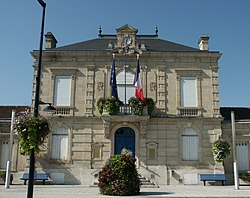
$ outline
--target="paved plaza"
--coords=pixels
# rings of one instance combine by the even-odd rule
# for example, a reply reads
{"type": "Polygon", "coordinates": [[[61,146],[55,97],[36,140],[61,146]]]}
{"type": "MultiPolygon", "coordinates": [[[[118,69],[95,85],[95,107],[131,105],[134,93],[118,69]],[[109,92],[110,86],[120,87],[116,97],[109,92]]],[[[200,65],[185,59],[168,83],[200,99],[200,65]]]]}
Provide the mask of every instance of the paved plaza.
{"type": "MultiPolygon", "coordinates": [[[[141,193],[137,196],[131,196],[134,197],[151,197],[149,198],[158,197],[165,197],[169,198],[184,197],[186,198],[191,197],[200,197],[204,198],[213,197],[213,198],[220,197],[231,197],[243,198],[250,197],[250,186],[240,186],[240,190],[235,190],[233,186],[213,186],[191,185],[170,185],[168,186],[160,186],[160,188],[141,188],[141,193]]],[[[107,198],[115,196],[110,196],[100,195],[98,187],[93,187],[78,185],[34,185],[34,189],[33,196],[35,198],[71,198],[92,198],[105,197],[107,198]]],[[[0,198],[22,198],[27,197],[27,185],[11,185],[9,189],[5,189],[4,185],[0,185],[0,198]]]]}

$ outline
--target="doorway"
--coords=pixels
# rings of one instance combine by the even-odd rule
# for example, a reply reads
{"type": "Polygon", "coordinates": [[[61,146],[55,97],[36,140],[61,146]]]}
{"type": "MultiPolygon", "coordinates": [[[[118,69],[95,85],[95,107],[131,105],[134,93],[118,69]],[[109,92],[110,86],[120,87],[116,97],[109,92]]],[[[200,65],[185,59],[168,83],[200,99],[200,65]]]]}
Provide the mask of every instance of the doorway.
{"type": "Polygon", "coordinates": [[[123,148],[127,149],[133,152],[133,157],[135,157],[135,134],[134,130],[128,127],[121,127],[123,128],[119,128],[115,133],[115,145],[114,154],[120,154],[123,148]]]}

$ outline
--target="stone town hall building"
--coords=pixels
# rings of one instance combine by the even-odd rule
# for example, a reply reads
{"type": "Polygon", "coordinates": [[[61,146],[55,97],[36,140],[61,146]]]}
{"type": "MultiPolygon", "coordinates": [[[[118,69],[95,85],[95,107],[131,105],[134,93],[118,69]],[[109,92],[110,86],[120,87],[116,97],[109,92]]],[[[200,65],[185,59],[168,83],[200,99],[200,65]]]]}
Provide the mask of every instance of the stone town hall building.
{"type": "MultiPolygon", "coordinates": [[[[158,38],[157,29],[154,35],[138,34],[138,30],[127,24],[117,29],[115,35],[103,34],[100,28],[98,38],[60,47],[56,47],[57,41],[53,34],[49,32],[45,35],[46,39],[45,44],[46,49],[43,53],[40,100],[47,103],[51,103],[56,109],[56,113],[52,115],[41,111],[45,106],[40,104],[40,114],[47,117],[51,124],[52,132],[37,159],[37,171],[48,172],[55,183],[90,184],[97,179],[95,177],[107,158],[119,152],[122,147],[130,148],[134,153],[138,170],[141,174],[159,184],[175,184],[180,182],[188,183],[191,175],[191,182],[195,182],[195,175],[199,173],[212,173],[215,167],[217,172],[224,172],[223,167],[215,163],[211,150],[212,144],[222,133],[222,127],[223,119],[220,112],[218,73],[218,62],[222,54],[217,51],[209,51],[208,35],[202,35],[198,42],[198,48],[189,47],[158,38]],[[141,116],[124,113],[122,109],[118,115],[99,114],[97,107],[97,100],[102,97],[110,97],[111,92],[110,79],[112,59],[114,53],[118,93],[120,100],[126,103],[130,97],[134,95],[134,87],[133,83],[137,61],[137,55],[139,54],[142,84],[145,97],[151,97],[155,102],[156,108],[151,116],[145,114],[141,116]]],[[[31,53],[34,58],[34,73],[33,94],[35,90],[35,78],[38,60],[38,51],[36,50],[31,53]]],[[[229,138],[230,134],[224,137],[229,138]]]]}

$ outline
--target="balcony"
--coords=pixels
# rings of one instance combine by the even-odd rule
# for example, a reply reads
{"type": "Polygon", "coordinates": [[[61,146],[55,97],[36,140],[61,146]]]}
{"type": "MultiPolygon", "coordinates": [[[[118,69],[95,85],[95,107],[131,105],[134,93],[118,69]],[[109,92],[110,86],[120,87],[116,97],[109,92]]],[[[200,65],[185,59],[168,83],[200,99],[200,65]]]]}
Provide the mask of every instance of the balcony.
{"type": "Polygon", "coordinates": [[[73,111],[73,109],[69,107],[56,107],[56,110],[55,115],[59,115],[68,116],[73,115],[72,109],[73,111]]]}
{"type": "Polygon", "coordinates": [[[195,107],[179,107],[178,110],[178,115],[180,116],[184,116],[185,118],[185,116],[189,117],[190,116],[192,117],[201,116],[201,108],[195,107]]]}

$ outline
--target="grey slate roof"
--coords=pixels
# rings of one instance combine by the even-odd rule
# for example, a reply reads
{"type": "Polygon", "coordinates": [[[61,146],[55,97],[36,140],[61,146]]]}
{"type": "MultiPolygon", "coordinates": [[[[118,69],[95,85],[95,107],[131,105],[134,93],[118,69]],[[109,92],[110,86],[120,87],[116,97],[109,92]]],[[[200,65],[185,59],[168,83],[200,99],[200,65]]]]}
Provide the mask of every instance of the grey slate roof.
{"type": "Polygon", "coordinates": [[[221,107],[220,110],[221,115],[226,119],[224,120],[231,120],[231,111],[234,111],[235,115],[235,119],[238,120],[250,119],[250,108],[244,107],[221,107]]]}
{"type": "MultiPolygon", "coordinates": [[[[152,37],[150,34],[148,37],[144,35],[137,35],[137,42],[140,46],[143,42],[146,46],[147,51],[152,52],[204,52],[200,50],[199,49],[183,45],[160,39],[156,37],[152,37]]],[[[77,43],[59,47],[51,49],[48,50],[51,51],[110,51],[110,49],[108,49],[108,44],[111,43],[114,45],[116,42],[116,35],[106,35],[108,36],[103,35],[102,37],[77,43]]]]}

